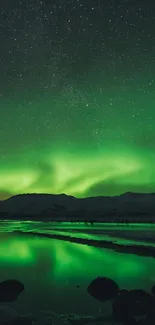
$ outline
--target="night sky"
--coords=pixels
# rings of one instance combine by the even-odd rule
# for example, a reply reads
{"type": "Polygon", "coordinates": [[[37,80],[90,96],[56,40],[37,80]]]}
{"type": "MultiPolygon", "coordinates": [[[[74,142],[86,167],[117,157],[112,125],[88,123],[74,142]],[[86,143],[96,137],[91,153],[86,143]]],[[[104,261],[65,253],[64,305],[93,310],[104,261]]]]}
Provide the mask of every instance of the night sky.
{"type": "Polygon", "coordinates": [[[102,195],[118,195],[127,191],[138,192],[155,192],[155,1],[137,0],[133,1],[125,0],[20,0],[1,0],[0,11],[0,152],[0,200],[19,193],[64,193],[80,197],[102,195]]]}

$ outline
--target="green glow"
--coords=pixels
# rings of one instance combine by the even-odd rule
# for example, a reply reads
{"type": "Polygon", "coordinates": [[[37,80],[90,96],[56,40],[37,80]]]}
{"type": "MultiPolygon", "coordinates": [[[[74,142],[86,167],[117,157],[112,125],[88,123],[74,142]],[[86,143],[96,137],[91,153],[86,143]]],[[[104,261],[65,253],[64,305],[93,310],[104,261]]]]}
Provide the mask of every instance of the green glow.
{"type": "Polygon", "coordinates": [[[34,13],[36,21],[31,12],[25,12],[25,0],[17,10],[13,0],[11,3],[14,9],[8,5],[7,9],[10,13],[4,23],[1,43],[5,43],[0,64],[0,82],[1,86],[0,97],[0,200],[19,193],[64,193],[81,197],[104,195],[118,195],[125,192],[155,192],[155,80],[154,43],[154,24],[153,9],[149,6],[141,6],[138,12],[130,5],[130,1],[114,10],[107,0],[105,7],[99,4],[101,0],[96,1],[92,0],[93,5],[77,4],[68,19],[68,5],[56,7],[55,11],[51,10],[52,4],[48,0],[39,2],[37,12],[34,5],[34,13]],[[146,17],[143,29],[139,28],[144,13],[146,17]],[[8,32],[8,25],[14,32],[14,37],[8,32]],[[12,10],[16,12],[12,21],[12,10]],[[122,17],[122,10],[128,11],[122,17]],[[80,18],[83,20],[77,29],[80,18]],[[129,14],[129,21],[124,17],[129,14]],[[39,18],[43,23],[38,25],[39,18]],[[54,23],[51,28],[51,18],[54,23]],[[21,21],[18,16],[23,17],[21,21]]]}
{"type": "MultiPolygon", "coordinates": [[[[155,262],[153,258],[139,256],[115,252],[111,249],[105,249],[63,241],[40,237],[32,237],[27,234],[19,235],[10,232],[8,233],[0,233],[0,278],[2,282],[7,277],[14,277],[22,281],[25,285],[25,291],[17,302],[13,303],[12,308],[18,311],[29,312],[36,310],[51,310],[60,313],[70,313],[90,315],[98,315],[101,311],[105,312],[107,306],[95,300],[87,294],[86,289],[89,283],[97,276],[106,276],[112,278],[119,284],[120,288],[142,288],[149,291],[154,282],[155,262]],[[77,290],[77,285],[81,286],[77,290]]],[[[28,226],[35,229],[39,227],[35,223],[28,226]]],[[[9,231],[13,228],[19,226],[10,224],[9,231]]],[[[23,226],[24,230],[29,224],[23,226]]]]}
{"type": "Polygon", "coordinates": [[[58,150],[49,147],[43,150],[36,150],[35,154],[31,151],[26,150],[13,156],[9,156],[2,162],[0,168],[1,189],[0,199],[5,198],[18,193],[38,192],[47,193],[65,193],[70,195],[74,195],[78,197],[98,195],[111,195],[120,194],[127,191],[149,192],[154,190],[155,182],[155,172],[154,168],[155,152],[153,155],[148,151],[141,151],[135,148],[132,152],[121,147],[115,151],[109,143],[109,149],[105,149],[101,152],[96,152],[92,147],[92,151],[81,154],[80,149],[75,153],[70,148],[70,152],[66,147],[66,152],[63,150],[58,153],[58,150]]]}
{"type": "Polygon", "coordinates": [[[25,263],[29,263],[33,261],[33,257],[32,252],[29,246],[29,243],[27,242],[23,242],[18,239],[14,238],[16,239],[9,240],[9,236],[6,234],[3,238],[1,235],[0,241],[1,245],[0,256],[0,260],[4,263],[18,263],[16,264],[25,263]]]}
{"type": "MultiPolygon", "coordinates": [[[[118,254],[110,250],[99,249],[94,247],[78,244],[55,240],[46,239],[37,237],[35,238],[29,237],[28,235],[24,236],[12,235],[7,233],[4,235],[1,234],[0,239],[1,248],[0,253],[0,263],[15,263],[18,265],[25,263],[30,264],[37,262],[39,252],[46,249],[53,260],[54,257],[54,265],[51,260],[52,274],[58,281],[62,281],[66,277],[66,273],[70,273],[71,278],[82,271],[83,265],[87,265],[87,274],[80,274],[85,277],[90,273],[98,272],[99,264],[100,263],[104,265],[104,274],[108,273],[112,276],[114,276],[115,271],[121,282],[121,278],[136,277],[145,273],[148,266],[139,261],[144,259],[127,254],[124,259],[124,254],[118,254]],[[92,269],[92,260],[94,260],[92,269]]],[[[42,265],[43,269],[44,265],[42,265]]]]}

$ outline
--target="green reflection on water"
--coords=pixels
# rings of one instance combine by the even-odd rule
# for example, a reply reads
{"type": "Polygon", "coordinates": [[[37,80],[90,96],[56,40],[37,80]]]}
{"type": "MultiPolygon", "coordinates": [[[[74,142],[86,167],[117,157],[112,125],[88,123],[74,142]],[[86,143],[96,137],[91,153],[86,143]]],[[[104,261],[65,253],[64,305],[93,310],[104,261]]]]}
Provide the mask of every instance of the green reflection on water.
{"type": "Polygon", "coordinates": [[[11,239],[7,237],[9,236],[4,236],[0,235],[0,262],[2,263],[6,262],[11,263],[19,263],[17,264],[24,263],[30,263],[32,262],[34,257],[33,256],[32,251],[30,247],[28,242],[24,242],[16,238],[11,239]]]}
{"type": "Polygon", "coordinates": [[[24,282],[25,286],[25,292],[18,301],[12,304],[16,309],[20,308],[24,310],[26,309],[30,310],[39,308],[48,309],[52,307],[53,311],[64,313],[91,314],[98,314],[100,309],[103,305],[88,295],[86,291],[87,286],[91,280],[97,276],[107,276],[116,280],[120,287],[133,288],[135,287],[150,290],[151,286],[154,282],[155,266],[155,260],[152,258],[148,258],[127,254],[120,254],[112,250],[102,249],[94,247],[46,238],[32,237],[28,235],[17,235],[9,233],[0,233],[0,281],[10,277],[15,277],[24,282]],[[76,288],[77,284],[80,285],[80,289],[76,288]]]}
{"type": "Polygon", "coordinates": [[[139,263],[138,257],[136,258],[132,255],[127,256],[124,259],[124,254],[118,254],[110,250],[100,249],[90,246],[53,240],[36,238],[31,238],[27,236],[21,236],[5,234],[3,237],[1,233],[0,242],[1,247],[0,254],[0,263],[6,262],[9,263],[17,263],[17,265],[25,263],[32,265],[31,264],[37,261],[40,255],[39,250],[40,248],[40,254],[43,250],[48,251],[48,257],[51,261],[52,273],[56,278],[60,277],[59,281],[63,279],[66,275],[66,273],[70,273],[73,278],[77,272],[78,275],[83,269],[88,272],[82,275],[84,277],[88,275],[88,273],[92,273],[92,265],[93,267],[93,271],[99,272],[99,262],[101,270],[104,264],[104,273],[113,273],[113,267],[115,267],[115,271],[120,277],[124,276],[127,277],[132,275],[137,276],[146,270],[146,266],[139,263]]]}

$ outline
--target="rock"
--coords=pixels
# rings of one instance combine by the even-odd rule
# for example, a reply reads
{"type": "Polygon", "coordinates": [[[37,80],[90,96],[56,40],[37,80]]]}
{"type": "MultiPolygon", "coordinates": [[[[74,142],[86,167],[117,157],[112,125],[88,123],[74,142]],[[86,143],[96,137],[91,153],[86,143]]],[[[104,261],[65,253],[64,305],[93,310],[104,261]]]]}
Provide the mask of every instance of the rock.
{"type": "Polygon", "coordinates": [[[8,302],[15,301],[20,293],[24,291],[24,286],[20,281],[12,279],[10,279],[5,281],[4,281],[0,283],[0,302],[8,302]]]}
{"type": "Polygon", "coordinates": [[[115,300],[112,304],[112,308],[113,312],[112,310],[113,319],[116,321],[124,321],[131,318],[130,310],[128,305],[128,301],[125,299],[124,298],[125,295],[123,293],[122,295],[120,294],[115,300]]]}
{"type": "Polygon", "coordinates": [[[149,293],[142,289],[132,289],[134,290],[129,290],[128,293],[128,297],[129,295],[130,299],[134,298],[135,299],[138,301],[142,299],[151,299],[151,295],[149,293]]]}
{"type": "Polygon", "coordinates": [[[136,289],[134,290],[130,290],[128,294],[128,300],[130,305],[133,310],[135,310],[135,315],[142,315],[147,314],[150,309],[150,305],[152,305],[152,297],[149,293],[144,290],[140,289],[136,289]]]}
{"type": "Polygon", "coordinates": [[[119,288],[116,282],[109,278],[103,277],[98,277],[92,281],[89,285],[87,289],[87,292],[94,298],[103,302],[114,299],[118,294],[119,292],[119,288]]]}
{"type": "Polygon", "coordinates": [[[125,321],[131,317],[144,315],[148,313],[150,304],[152,300],[152,296],[148,293],[141,289],[134,289],[136,290],[131,290],[126,292],[124,291],[118,295],[118,296],[115,300],[112,305],[113,311],[113,316],[115,320],[121,320],[125,321]]]}

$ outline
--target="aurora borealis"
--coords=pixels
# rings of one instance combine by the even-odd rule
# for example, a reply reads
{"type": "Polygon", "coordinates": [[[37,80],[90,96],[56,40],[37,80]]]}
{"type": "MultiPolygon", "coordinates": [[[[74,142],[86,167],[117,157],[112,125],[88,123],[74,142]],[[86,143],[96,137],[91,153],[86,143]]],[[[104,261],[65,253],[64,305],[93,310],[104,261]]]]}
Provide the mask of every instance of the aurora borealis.
{"type": "Polygon", "coordinates": [[[155,192],[155,16],[155,2],[149,4],[145,1],[113,0],[109,1],[93,0],[42,0],[12,1],[1,0],[0,31],[0,42],[1,46],[0,57],[0,199],[4,199],[12,195],[20,193],[64,193],[78,197],[102,195],[118,195],[127,191],[140,192],[155,192]]]}

